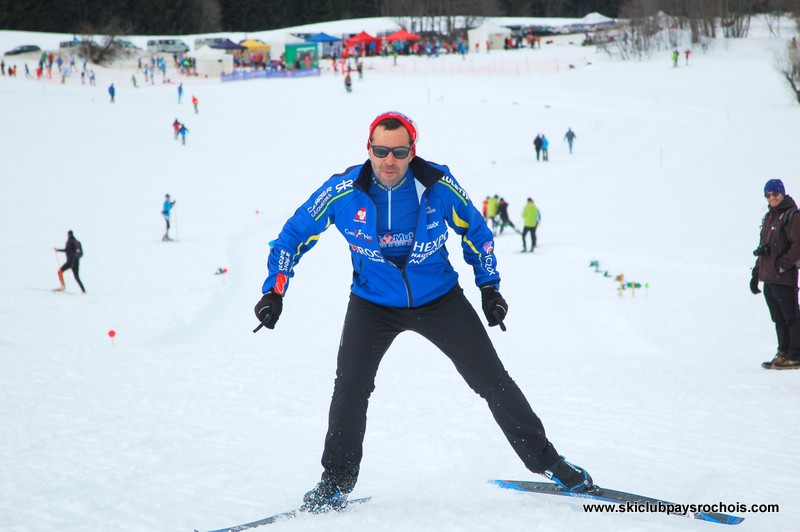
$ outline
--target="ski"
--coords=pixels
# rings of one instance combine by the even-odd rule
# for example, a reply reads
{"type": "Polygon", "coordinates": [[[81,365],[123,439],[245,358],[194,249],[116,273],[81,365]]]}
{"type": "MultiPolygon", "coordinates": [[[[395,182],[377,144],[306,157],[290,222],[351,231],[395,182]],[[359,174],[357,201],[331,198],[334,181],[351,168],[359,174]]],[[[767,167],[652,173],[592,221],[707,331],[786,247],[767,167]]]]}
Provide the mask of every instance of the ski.
{"type": "Polygon", "coordinates": [[[548,482],[540,482],[505,480],[492,480],[492,482],[503,488],[526,492],[564,496],[625,505],[627,513],[634,513],[645,507],[647,511],[660,512],[721,524],[736,525],[742,522],[744,518],[728,514],[716,512],[690,511],[690,505],[683,505],[641,495],[599,487],[589,492],[575,493],[566,491],[556,484],[548,482]]]}
{"type": "MultiPolygon", "coordinates": [[[[282,521],[292,519],[305,512],[299,509],[296,509],[288,511],[282,512],[259,520],[244,524],[237,525],[230,527],[212,530],[208,532],[238,532],[255,528],[265,525],[273,524],[282,521]]],[[[348,500],[347,506],[340,511],[346,510],[351,504],[362,504],[371,500],[371,497],[365,497],[348,500]]]]}

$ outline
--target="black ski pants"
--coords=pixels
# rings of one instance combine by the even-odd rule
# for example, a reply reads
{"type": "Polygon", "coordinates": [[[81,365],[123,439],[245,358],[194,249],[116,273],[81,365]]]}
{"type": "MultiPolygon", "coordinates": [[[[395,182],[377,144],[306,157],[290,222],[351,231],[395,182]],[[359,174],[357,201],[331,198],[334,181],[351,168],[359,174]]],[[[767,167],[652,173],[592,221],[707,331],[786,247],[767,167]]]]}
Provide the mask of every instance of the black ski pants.
{"type": "Polygon", "coordinates": [[[531,235],[531,243],[530,250],[533,251],[536,245],[537,240],[536,236],[536,232],[537,226],[529,227],[531,226],[524,226],[522,235],[523,245],[523,250],[527,250],[526,241],[526,235],[529,234],[531,235]]]}
{"type": "Polygon", "coordinates": [[[793,286],[782,285],[765,282],[763,291],[772,321],[774,322],[778,341],[778,350],[792,358],[800,358],[800,308],[798,308],[798,289],[793,286]]]}
{"type": "Polygon", "coordinates": [[[79,274],[79,259],[72,259],[64,263],[60,269],[61,273],[68,270],[72,270],[74,277],[82,292],[85,292],[85,288],[80,279],[79,274]]]}
{"type": "Polygon", "coordinates": [[[375,376],[383,356],[399,333],[411,330],[428,339],[447,356],[470,387],[486,401],[494,418],[515,451],[530,471],[541,473],[557,460],[558,454],[546,436],[544,427],[523,394],[504,368],[479,317],[457,284],[450,292],[428,304],[415,308],[396,308],[377,305],[351,294],[338,353],[336,377],[329,415],[329,423],[322,460],[324,479],[333,481],[345,494],[353,490],[358,477],[366,428],[366,416],[369,398],[375,386],[375,376]]]}

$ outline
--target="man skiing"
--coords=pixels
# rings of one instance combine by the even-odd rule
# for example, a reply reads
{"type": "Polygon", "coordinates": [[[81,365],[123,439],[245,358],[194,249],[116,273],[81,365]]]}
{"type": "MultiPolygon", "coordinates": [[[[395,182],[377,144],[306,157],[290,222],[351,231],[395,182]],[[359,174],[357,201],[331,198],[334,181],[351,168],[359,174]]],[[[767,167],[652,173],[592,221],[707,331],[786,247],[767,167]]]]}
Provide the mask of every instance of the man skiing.
{"type": "Polygon", "coordinates": [[[87,293],[81,281],[79,275],[79,261],[83,255],[82,244],[75,238],[72,230],[68,230],[68,239],[63,249],[53,248],[57,252],[62,252],[66,254],[66,261],[58,271],[58,276],[60,283],[60,288],[55,289],[55,291],[65,291],[65,286],[63,272],[71,269],[75,279],[83,294],[87,293]]]}
{"type": "Polygon", "coordinates": [[[504,368],[477,313],[465,297],[445,246],[449,227],[459,235],[464,260],[472,266],[482,300],[482,309],[489,326],[504,326],[508,305],[499,292],[500,280],[491,229],[446,166],[431,163],[416,156],[417,130],[412,120],[397,111],[380,114],[369,127],[368,160],[328,179],[287,221],[271,249],[268,260],[268,275],[262,287],[262,297],[253,310],[261,326],[273,330],[282,312],[282,303],[299,259],[314,246],[322,232],[334,224],[348,242],[354,270],[350,296],[339,347],[335,382],[322,460],[322,480],[304,496],[303,511],[317,512],[343,509],[359,475],[368,403],[380,362],[398,333],[414,330],[437,346],[454,364],[468,385],[484,398],[506,438],[529,470],[546,475],[569,491],[586,491],[594,487],[588,472],[565,461],[548,440],[543,426],[521,391],[504,368]]]}
{"type": "Polygon", "coordinates": [[[166,194],[164,204],[163,202],[162,214],[164,217],[166,225],[166,231],[163,237],[162,236],[162,241],[168,241],[173,240],[169,237],[170,223],[170,217],[171,211],[175,204],[176,200],[171,200],[170,194],[166,194]]]}

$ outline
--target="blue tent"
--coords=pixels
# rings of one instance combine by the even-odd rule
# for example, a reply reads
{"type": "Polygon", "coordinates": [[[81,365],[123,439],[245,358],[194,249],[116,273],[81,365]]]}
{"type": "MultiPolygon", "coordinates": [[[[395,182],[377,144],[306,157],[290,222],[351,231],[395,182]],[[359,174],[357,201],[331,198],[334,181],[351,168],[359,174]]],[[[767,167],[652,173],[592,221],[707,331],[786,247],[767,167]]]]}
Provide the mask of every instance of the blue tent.
{"type": "Polygon", "coordinates": [[[321,43],[329,43],[340,42],[341,39],[331,36],[323,32],[320,33],[307,38],[306,37],[306,42],[321,43]]]}
{"type": "Polygon", "coordinates": [[[320,56],[321,57],[341,56],[342,39],[331,36],[323,32],[322,32],[307,38],[306,37],[306,42],[320,44],[322,49],[320,56]]]}

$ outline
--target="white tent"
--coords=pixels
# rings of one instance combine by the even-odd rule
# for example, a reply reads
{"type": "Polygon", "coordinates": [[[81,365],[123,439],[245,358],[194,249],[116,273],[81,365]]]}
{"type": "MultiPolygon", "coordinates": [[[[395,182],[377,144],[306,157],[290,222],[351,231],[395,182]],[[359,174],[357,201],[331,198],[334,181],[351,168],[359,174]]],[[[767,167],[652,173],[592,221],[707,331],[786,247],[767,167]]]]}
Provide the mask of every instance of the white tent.
{"type": "Polygon", "coordinates": [[[285,44],[294,44],[305,43],[306,41],[289,33],[281,33],[277,34],[269,35],[262,39],[265,42],[270,45],[270,54],[273,59],[279,59],[285,52],[285,44]]]}
{"type": "Polygon", "coordinates": [[[469,48],[470,52],[483,52],[487,51],[487,43],[489,43],[491,49],[498,50],[502,50],[506,40],[512,33],[510,29],[498,25],[492,21],[488,20],[479,27],[468,31],[469,48]]]}
{"type": "Polygon", "coordinates": [[[233,73],[233,57],[223,50],[213,49],[207,46],[203,46],[193,52],[185,54],[186,56],[195,59],[196,70],[197,74],[202,77],[218,77],[223,73],[233,73]]]}
{"type": "Polygon", "coordinates": [[[613,25],[616,23],[615,19],[607,17],[597,12],[593,12],[588,14],[581,19],[581,25],[613,25]]]}

